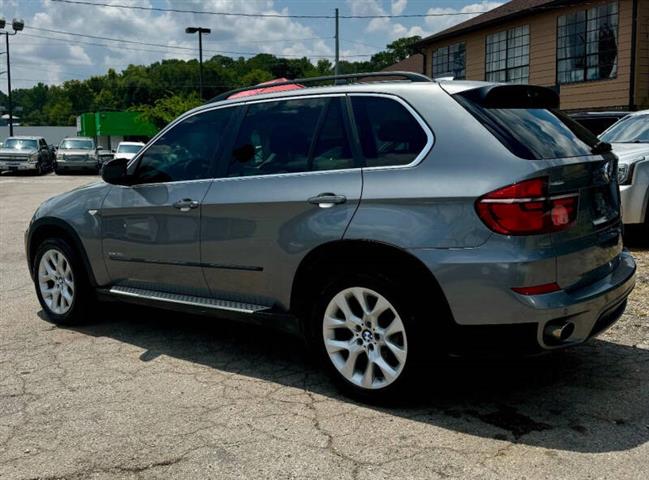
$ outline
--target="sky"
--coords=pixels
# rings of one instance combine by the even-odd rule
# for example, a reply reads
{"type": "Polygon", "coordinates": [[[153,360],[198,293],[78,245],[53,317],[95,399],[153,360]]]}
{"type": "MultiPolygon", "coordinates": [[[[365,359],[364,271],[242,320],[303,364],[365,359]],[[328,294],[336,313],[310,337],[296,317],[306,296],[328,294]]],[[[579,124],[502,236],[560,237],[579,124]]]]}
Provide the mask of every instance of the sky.
{"type": "MultiPolygon", "coordinates": [[[[334,59],[334,19],[325,18],[248,17],[134,9],[64,3],[51,0],[0,0],[0,16],[8,20],[19,18],[25,21],[25,30],[10,38],[12,88],[28,88],[38,83],[59,84],[66,80],[87,78],[93,75],[104,74],[110,67],[120,72],[130,64],[147,64],[167,58],[193,59],[198,57],[197,37],[184,32],[186,26],[211,27],[212,33],[204,38],[204,59],[216,54],[248,57],[256,53],[270,53],[280,56],[334,59]],[[105,39],[69,35],[57,32],[71,32],[105,39]],[[142,42],[155,45],[143,45],[129,42],[142,42]],[[107,39],[122,39],[124,43],[107,39]]],[[[410,18],[340,18],[340,57],[350,61],[367,59],[396,38],[414,35],[426,36],[446,28],[502,4],[502,0],[185,0],[83,0],[91,3],[216,12],[292,15],[332,15],[337,7],[341,16],[470,13],[465,15],[437,16],[410,18]]],[[[0,89],[6,93],[6,73],[0,74],[0,89]]],[[[0,54],[0,71],[4,71],[5,56],[0,54]]],[[[0,51],[4,51],[4,42],[0,42],[0,51]]]]}

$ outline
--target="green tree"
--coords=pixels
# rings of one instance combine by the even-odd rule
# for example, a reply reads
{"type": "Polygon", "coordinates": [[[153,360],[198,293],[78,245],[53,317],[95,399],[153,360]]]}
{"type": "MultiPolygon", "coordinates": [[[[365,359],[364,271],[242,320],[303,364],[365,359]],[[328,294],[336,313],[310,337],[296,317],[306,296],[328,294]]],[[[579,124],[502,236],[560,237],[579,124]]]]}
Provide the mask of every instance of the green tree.
{"type": "Polygon", "coordinates": [[[162,128],[172,121],[180,115],[185,112],[202,104],[202,102],[196,93],[187,96],[175,95],[156,100],[154,106],[146,105],[141,105],[128,110],[141,112],[142,118],[152,123],[158,128],[162,128]]]}

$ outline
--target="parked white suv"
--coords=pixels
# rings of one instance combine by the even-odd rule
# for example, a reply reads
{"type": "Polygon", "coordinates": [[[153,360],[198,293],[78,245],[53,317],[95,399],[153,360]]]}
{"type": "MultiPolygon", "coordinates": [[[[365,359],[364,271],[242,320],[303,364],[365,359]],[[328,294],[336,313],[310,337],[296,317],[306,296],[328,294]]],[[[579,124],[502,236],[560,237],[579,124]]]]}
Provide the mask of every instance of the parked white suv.
{"type": "Polygon", "coordinates": [[[141,142],[132,142],[124,141],[119,143],[117,148],[115,152],[114,158],[124,158],[130,160],[146,145],[141,142]]]}
{"type": "Polygon", "coordinates": [[[610,143],[619,159],[618,170],[618,180],[620,185],[623,219],[623,224],[642,227],[645,235],[649,236],[649,109],[630,114],[617,122],[604,132],[600,137],[602,141],[610,143]]]}

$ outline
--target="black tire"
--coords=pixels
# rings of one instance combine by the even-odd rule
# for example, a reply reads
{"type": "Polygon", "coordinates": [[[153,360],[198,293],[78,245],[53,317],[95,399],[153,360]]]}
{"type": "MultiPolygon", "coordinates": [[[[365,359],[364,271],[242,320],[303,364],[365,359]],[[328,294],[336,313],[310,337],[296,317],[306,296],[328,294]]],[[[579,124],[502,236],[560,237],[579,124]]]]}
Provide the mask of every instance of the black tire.
{"type": "Polygon", "coordinates": [[[56,166],[54,166],[53,170],[56,175],[63,175],[64,173],[63,169],[61,169],[56,166]]]}
{"type": "MultiPolygon", "coordinates": [[[[396,276],[377,273],[357,273],[343,275],[328,281],[315,303],[310,319],[308,336],[311,344],[315,349],[322,364],[339,388],[349,395],[362,401],[379,402],[394,400],[397,393],[401,395],[413,385],[413,379],[423,363],[426,350],[422,342],[424,326],[416,300],[406,287],[407,283],[396,276]],[[374,388],[364,388],[347,379],[336,367],[325,346],[323,327],[325,312],[329,304],[336,295],[351,287],[359,287],[370,290],[379,294],[389,301],[396,311],[405,329],[405,338],[407,338],[407,354],[406,359],[398,377],[386,386],[374,388]]],[[[366,359],[371,352],[365,351],[366,359]]],[[[373,347],[378,350],[383,347],[373,347]]],[[[365,334],[365,329],[360,334],[365,334]]]]}
{"type": "MultiPolygon", "coordinates": [[[[43,310],[49,320],[53,323],[60,325],[73,325],[83,323],[86,319],[91,307],[94,303],[94,293],[89,283],[87,273],[79,256],[66,240],[59,238],[52,238],[44,241],[38,248],[33,263],[34,280],[37,296],[43,310]],[[71,303],[65,312],[55,312],[44,298],[40,285],[39,271],[41,260],[45,254],[52,251],[60,252],[67,261],[72,271],[73,293],[71,303]]],[[[48,285],[54,281],[48,281],[48,285]]]]}

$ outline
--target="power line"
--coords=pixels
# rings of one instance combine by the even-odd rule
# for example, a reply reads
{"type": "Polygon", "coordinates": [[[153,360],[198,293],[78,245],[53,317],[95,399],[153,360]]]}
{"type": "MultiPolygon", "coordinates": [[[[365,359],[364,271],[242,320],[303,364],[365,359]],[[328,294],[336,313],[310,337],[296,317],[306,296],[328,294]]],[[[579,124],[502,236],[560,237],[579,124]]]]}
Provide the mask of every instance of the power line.
{"type": "MultiPolygon", "coordinates": [[[[252,13],[197,10],[143,6],[119,4],[113,4],[98,2],[92,2],[80,0],[51,0],[55,2],[79,5],[93,6],[125,9],[145,11],[151,11],[196,14],[242,17],[265,18],[282,18],[305,19],[335,19],[334,15],[304,15],[290,14],[268,13],[252,13]]],[[[376,15],[340,15],[339,18],[348,19],[370,19],[393,18],[414,18],[437,17],[451,16],[474,15],[485,13],[490,10],[482,10],[484,11],[460,12],[455,12],[416,14],[408,14],[390,15],[386,14],[376,15]]]]}

